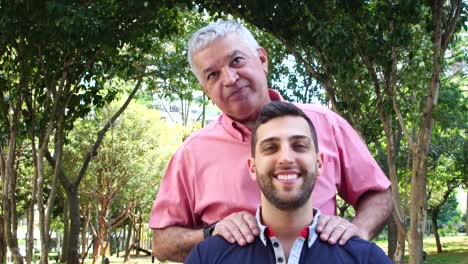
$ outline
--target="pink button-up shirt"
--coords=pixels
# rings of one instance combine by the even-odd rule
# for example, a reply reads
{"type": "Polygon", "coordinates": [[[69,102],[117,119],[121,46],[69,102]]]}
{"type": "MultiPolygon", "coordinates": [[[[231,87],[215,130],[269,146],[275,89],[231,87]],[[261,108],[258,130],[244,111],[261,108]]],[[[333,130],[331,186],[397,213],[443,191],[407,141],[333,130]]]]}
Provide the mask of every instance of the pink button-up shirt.
{"type": "MultiPolygon", "coordinates": [[[[260,202],[260,191],[257,183],[250,179],[247,162],[251,154],[250,142],[252,134],[248,128],[223,114],[217,120],[190,136],[177,151],[172,158],[162,181],[151,212],[150,221],[150,228],[163,228],[176,225],[193,228],[200,227],[222,219],[234,212],[246,210],[254,214],[260,202]]],[[[332,215],[336,213],[336,192],[349,203],[355,207],[360,196],[368,190],[383,191],[389,187],[390,183],[379,167],[362,140],[345,120],[333,112],[319,105],[295,104],[309,116],[317,130],[319,150],[323,155],[324,168],[322,174],[318,177],[312,194],[313,206],[320,209],[322,213],[332,215]]],[[[280,95],[269,89],[271,100],[281,100],[280,95]]]]}

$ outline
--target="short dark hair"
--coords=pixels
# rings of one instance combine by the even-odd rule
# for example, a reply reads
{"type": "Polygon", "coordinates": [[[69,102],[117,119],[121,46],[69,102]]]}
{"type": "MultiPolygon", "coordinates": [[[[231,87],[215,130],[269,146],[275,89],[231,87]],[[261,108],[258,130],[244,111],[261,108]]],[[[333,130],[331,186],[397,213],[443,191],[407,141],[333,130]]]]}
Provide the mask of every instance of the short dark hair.
{"type": "Polygon", "coordinates": [[[260,111],[260,113],[256,121],[255,126],[252,132],[251,145],[251,149],[252,157],[255,157],[255,147],[257,139],[257,131],[259,126],[266,123],[271,120],[279,117],[290,116],[295,116],[304,118],[307,122],[309,126],[312,138],[316,152],[319,150],[317,136],[315,128],[312,122],[309,118],[303,111],[293,104],[288,102],[278,101],[272,101],[264,106],[260,111]]]}

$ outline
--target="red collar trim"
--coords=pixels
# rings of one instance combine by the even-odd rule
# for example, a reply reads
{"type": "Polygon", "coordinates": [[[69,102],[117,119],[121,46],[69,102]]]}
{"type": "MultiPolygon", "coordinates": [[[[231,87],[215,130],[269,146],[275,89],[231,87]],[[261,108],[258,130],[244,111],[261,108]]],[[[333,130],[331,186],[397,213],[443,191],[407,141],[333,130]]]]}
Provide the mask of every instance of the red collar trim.
{"type": "Polygon", "coordinates": [[[266,235],[270,238],[275,236],[275,234],[273,230],[269,227],[267,226],[265,230],[266,230],[266,235]]]}
{"type": "Polygon", "coordinates": [[[300,234],[300,236],[306,239],[308,238],[309,234],[309,227],[307,226],[305,227],[304,227],[300,234]]]}
{"type": "MultiPolygon", "coordinates": [[[[275,232],[271,228],[267,226],[265,230],[265,235],[270,238],[276,236],[275,232]]],[[[306,239],[308,238],[309,234],[309,227],[307,226],[305,227],[304,227],[300,233],[300,236],[306,239]]]]}

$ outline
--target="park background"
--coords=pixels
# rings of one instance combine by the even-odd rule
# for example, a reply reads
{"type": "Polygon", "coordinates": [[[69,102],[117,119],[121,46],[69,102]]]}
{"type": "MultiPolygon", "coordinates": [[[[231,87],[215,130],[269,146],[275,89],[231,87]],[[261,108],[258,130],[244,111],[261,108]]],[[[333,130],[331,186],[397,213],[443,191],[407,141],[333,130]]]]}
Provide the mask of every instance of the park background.
{"type": "MultiPolygon", "coordinates": [[[[218,111],[203,94],[187,63],[186,42],[194,30],[219,19],[239,20],[250,28],[269,56],[269,85],[290,101],[323,104],[347,119],[361,136],[391,181],[395,207],[393,215],[377,242],[396,263],[468,263],[467,212],[467,144],[467,26],[467,2],[462,0],[404,1],[140,1],[37,1],[0,1],[0,164],[2,197],[0,211],[0,259],[1,263],[100,262],[110,257],[111,262],[152,262],[141,249],[150,250],[151,233],[147,224],[153,200],[170,156],[189,134],[216,118],[218,111]]],[[[341,216],[352,217],[353,209],[340,201],[337,210],[341,216]]]]}

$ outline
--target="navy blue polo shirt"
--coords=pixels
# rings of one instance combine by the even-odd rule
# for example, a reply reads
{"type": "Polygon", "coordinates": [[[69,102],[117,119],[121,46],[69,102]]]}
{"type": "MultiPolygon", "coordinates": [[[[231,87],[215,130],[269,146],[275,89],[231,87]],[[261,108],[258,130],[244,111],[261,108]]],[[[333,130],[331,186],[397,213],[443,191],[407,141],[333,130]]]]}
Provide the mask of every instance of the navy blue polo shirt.
{"type": "MultiPolygon", "coordinates": [[[[317,209],[314,217],[313,222],[296,240],[290,251],[288,263],[325,263],[329,264],[342,263],[357,263],[361,264],[384,263],[393,263],[379,247],[374,243],[355,237],[351,239],[343,246],[329,244],[320,240],[315,230],[320,213],[317,209]]],[[[263,226],[259,218],[260,210],[257,210],[257,219],[261,232],[254,242],[244,246],[240,246],[236,243],[232,244],[226,241],[220,236],[211,237],[196,245],[192,250],[184,263],[194,264],[199,263],[207,264],[214,263],[277,263],[281,264],[286,262],[281,244],[268,227],[263,226]]]]}

